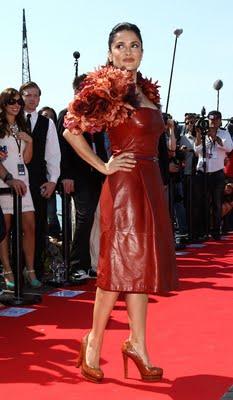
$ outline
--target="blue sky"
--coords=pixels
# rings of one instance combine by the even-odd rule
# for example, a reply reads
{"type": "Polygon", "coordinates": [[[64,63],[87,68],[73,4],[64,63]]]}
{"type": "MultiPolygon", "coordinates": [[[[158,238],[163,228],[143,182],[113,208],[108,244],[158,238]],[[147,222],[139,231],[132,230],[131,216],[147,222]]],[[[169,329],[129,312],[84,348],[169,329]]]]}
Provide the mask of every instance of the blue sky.
{"type": "Polygon", "coordinates": [[[216,108],[217,93],[213,88],[214,80],[221,79],[224,85],[220,92],[220,109],[225,119],[233,116],[233,0],[211,1],[166,0],[162,1],[154,0],[65,0],[42,0],[37,2],[26,0],[3,1],[1,5],[0,44],[1,61],[0,66],[0,90],[10,87],[18,88],[21,84],[22,44],[22,9],[25,8],[26,16],[31,76],[32,80],[36,81],[42,89],[42,93],[40,106],[51,105],[58,113],[72,98],[72,81],[75,73],[74,66],[73,51],[79,51],[81,55],[79,62],[79,73],[90,71],[106,62],[108,34],[116,23],[126,21],[135,23],[141,28],[144,44],[144,57],[140,68],[143,75],[158,80],[161,86],[162,103],[165,110],[175,37],[173,31],[177,28],[183,28],[183,35],[178,39],[169,110],[175,119],[182,121],[185,112],[199,112],[204,104],[208,111],[216,108]]]}

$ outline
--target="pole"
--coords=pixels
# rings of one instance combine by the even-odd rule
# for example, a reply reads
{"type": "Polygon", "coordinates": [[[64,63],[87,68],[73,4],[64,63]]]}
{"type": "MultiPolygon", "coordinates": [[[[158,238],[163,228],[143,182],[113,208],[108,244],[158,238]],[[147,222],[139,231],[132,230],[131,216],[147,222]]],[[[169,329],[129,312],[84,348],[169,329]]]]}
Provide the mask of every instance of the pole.
{"type": "MultiPolygon", "coordinates": [[[[41,302],[41,296],[38,294],[25,294],[23,290],[23,271],[22,248],[22,199],[20,195],[13,191],[14,217],[15,233],[13,236],[14,240],[13,241],[13,257],[16,263],[15,280],[15,285],[14,296],[7,294],[3,294],[0,298],[0,302],[5,305],[12,306],[20,306],[24,305],[37,304],[41,302]]],[[[0,194],[12,194],[11,189],[9,188],[3,188],[0,190],[0,194]]]]}
{"type": "Polygon", "coordinates": [[[219,111],[219,92],[222,87],[223,87],[223,83],[222,80],[219,79],[215,81],[213,85],[213,87],[217,92],[217,111],[219,111]]]}
{"type": "Polygon", "coordinates": [[[75,60],[74,64],[75,68],[75,79],[78,75],[78,61],[80,57],[80,53],[77,51],[76,50],[73,54],[73,56],[75,60]]]}
{"type": "Polygon", "coordinates": [[[177,40],[177,36],[175,39],[175,42],[173,54],[172,64],[170,76],[169,86],[168,93],[167,97],[166,110],[165,112],[167,113],[168,111],[168,107],[169,103],[170,95],[171,86],[173,73],[175,57],[176,52],[177,40]]]}
{"type": "Polygon", "coordinates": [[[208,126],[208,121],[206,121],[205,115],[206,111],[204,106],[201,111],[201,117],[199,120],[198,127],[201,131],[202,147],[203,171],[203,191],[204,219],[204,232],[206,239],[208,238],[209,230],[209,209],[208,190],[207,169],[207,164],[206,143],[206,135],[207,137],[209,127],[208,126]]]}
{"type": "Polygon", "coordinates": [[[14,193],[13,196],[14,205],[15,225],[15,255],[16,261],[15,284],[15,302],[19,305],[23,303],[22,298],[23,300],[23,265],[22,261],[23,257],[22,250],[22,198],[14,193]]]}
{"type": "Polygon", "coordinates": [[[65,280],[67,281],[69,276],[70,260],[70,205],[71,199],[70,195],[65,193],[63,186],[62,189],[62,250],[63,258],[65,269],[65,280]]]}
{"type": "Polygon", "coordinates": [[[76,60],[75,63],[75,77],[79,76],[78,75],[78,60],[76,60]]]}
{"type": "Polygon", "coordinates": [[[22,45],[22,83],[26,83],[30,81],[31,81],[30,71],[29,58],[28,48],[27,37],[26,20],[25,13],[25,9],[23,9],[23,26],[22,45]]]}
{"type": "Polygon", "coordinates": [[[172,64],[170,76],[169,86],[167,98],[166,109],[166,114],[168,111],[169,102],[170,96],[171,86],[173,74],[174,65],[176,52],[177,42],[178,37],[183,33],[183,29],[177,29],[174,31],[175,37],[176,35],[175,41],[173,53],[172,64]]]}

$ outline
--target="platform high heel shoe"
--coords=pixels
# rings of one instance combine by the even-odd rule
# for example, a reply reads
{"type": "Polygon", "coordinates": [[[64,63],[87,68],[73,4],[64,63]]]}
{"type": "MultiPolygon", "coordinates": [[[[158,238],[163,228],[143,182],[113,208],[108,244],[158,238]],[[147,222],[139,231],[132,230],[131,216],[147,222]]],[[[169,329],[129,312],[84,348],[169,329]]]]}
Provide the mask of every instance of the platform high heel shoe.
{"type": "Polygon", "coordinates": [[[122,347],[122,351],[124,366],[124,374],[125,378],[128,378],[128,358],[129,358],[134,362],[137,367],[143,381],[158,381],[162,379],[163,373],[163,369],[158,367],[151,367],[145,364],[143,360],[132,345],[129,340],[127,340],[123,343],[122,347]]]}
{"type": "Polygon", "coordinates": [[[91,367],[87,365],[86,360],[86,352],[88,340],[88,334],[82,339],[81,344],[81,346],[77,363],[76,367],[78,368],[81,367],[81,374],[88,380],[95,383],[100,383],[103,379],[104,375],[102,370],[99,368],[91,367]]]}
{"type": "Polygon", "coordinates": [[[33,269],[30,270],[24,269],[24,277],[25,279],[32,288],[40,288],[42,285],[42,283],[37,279],[35,275],[35,270],[33,269]],[[35,277],[36,278],[31,278],[30,273],[34,273],[33,274],[35,277]]]}
{"type": "Polygon", "coordinates": [[[7,271],[3,273],[4,278],[6,287],[9,290],[14,290],[15,286],[14,280],[9,280],[8,277],[9,276],[13,277],[13,272],[11,271],[7,271]]]}

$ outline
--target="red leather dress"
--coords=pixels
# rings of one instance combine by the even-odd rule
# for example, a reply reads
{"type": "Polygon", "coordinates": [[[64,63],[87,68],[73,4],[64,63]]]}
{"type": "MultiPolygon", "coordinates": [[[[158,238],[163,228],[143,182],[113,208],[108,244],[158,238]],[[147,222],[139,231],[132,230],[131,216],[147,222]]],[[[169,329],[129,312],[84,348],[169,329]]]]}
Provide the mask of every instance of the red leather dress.
{"type": "Polygon", "coordinates": [[[133,152],[137,161],[136,167],[130,172],[118,172],[107,177],[103,187],[100,200],[101,218],[100,254],[98,268],[97,286],[105,290],[141,293],[157,293],[177,289],[177,275],[173,237],[170,220],[158,163],[153,158],[157,157],[157,152],[159,137],[164,130],[164,126],[160,111],[142,107],[137,110],[135,114],[124,123],[110,130],[109,135],[112,151],[115,155],[126,151],[133,152]]]}

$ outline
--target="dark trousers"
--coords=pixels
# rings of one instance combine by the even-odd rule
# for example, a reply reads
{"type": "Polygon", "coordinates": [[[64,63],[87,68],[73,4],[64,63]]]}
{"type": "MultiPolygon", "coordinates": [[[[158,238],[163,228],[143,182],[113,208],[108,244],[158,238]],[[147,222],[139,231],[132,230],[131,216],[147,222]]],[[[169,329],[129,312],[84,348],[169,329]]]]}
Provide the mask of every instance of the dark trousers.
{"type": "Polygon", "coordinates": [[[197,207],[194,216],[195,225],[206,234],[206,226],[205,221],[209,222],[208,223],[208,230],[214,235],[219,235],[220,231],[221,223],[221,219],[223,195],[225,182],[224,173],[222,169],[213,173],[207,173],[206,179],[207,193],[205,193],[204,174],[200,172],[197,174],[196,179],[197,184],[195,188],[194,196],[197,207]],[[207,203],[205,197],[205,196],[207,196],[207,203]]]}
{"type": "Polygon", "coordinates": [[[35,249],[34,268],[37,276],[40,280],[42,278],[44,271],[44,264],[46,244],[47,226],[47,200],[41,196],[39,187],[32,187],[30,188],[34,206],[35,210],[35,249]]]}
{"type": "Polygon", "coordinates": [[[222,208],[223,196],[225,184],[225,178],[223,170],[222,170],[207,175],[208,189],[208,193],[209,197],[212,207],[212,223],[211,230],[213,234],[217,234],[217,236],[220,232],[221,222],[222,218],[221,213],[222,215],[222,208]]]}
{"type": "Polygon", "coordinates": [[[91,266],[90,247],[90,236],[93,223],[94,219],[94,215],[97,207],[100,195],[102,184],[102,180],[97,179],[93,178],[89,178],[85,181],[79,182],[77,184],[77,189],[73,197],[75,205],[76,213],[76,224],[75,231],[72,243],[70,258],[74,265],[71,269],[72,272],[81,269],[88,271],[91,266]]]}
{"type": "Polygon", "coordinates": [[[47,200],[47,208],[48,228],[48,235],[54,237],[59,237],[61,230],[60,224],[59,221],[57,214],[57,207],[56,196],[56,192],[54,192],[51,197],[47,200]]]}
{"type": "Polygon", "coordinates": [[[169,181],[169,208],[170,214],[172,221],[177,223],[176,224],[178,229],[178,234],[182,235],[187,234],[187,225],[186,214],[184,204],[184,197],[182,180],[176,178],[175,174],[171,174],[169,181]]]}
{"type": "Polygon", "coordinates": [[[186,215],[188,228],[189,237],[194,239],[199,237],[203,235],[204,231],[204,214],[203,191],[203,183],[200,177],[197,175],[191,174],[193,175],[184,175],[184,203],[186,211],[186,215]]]}

